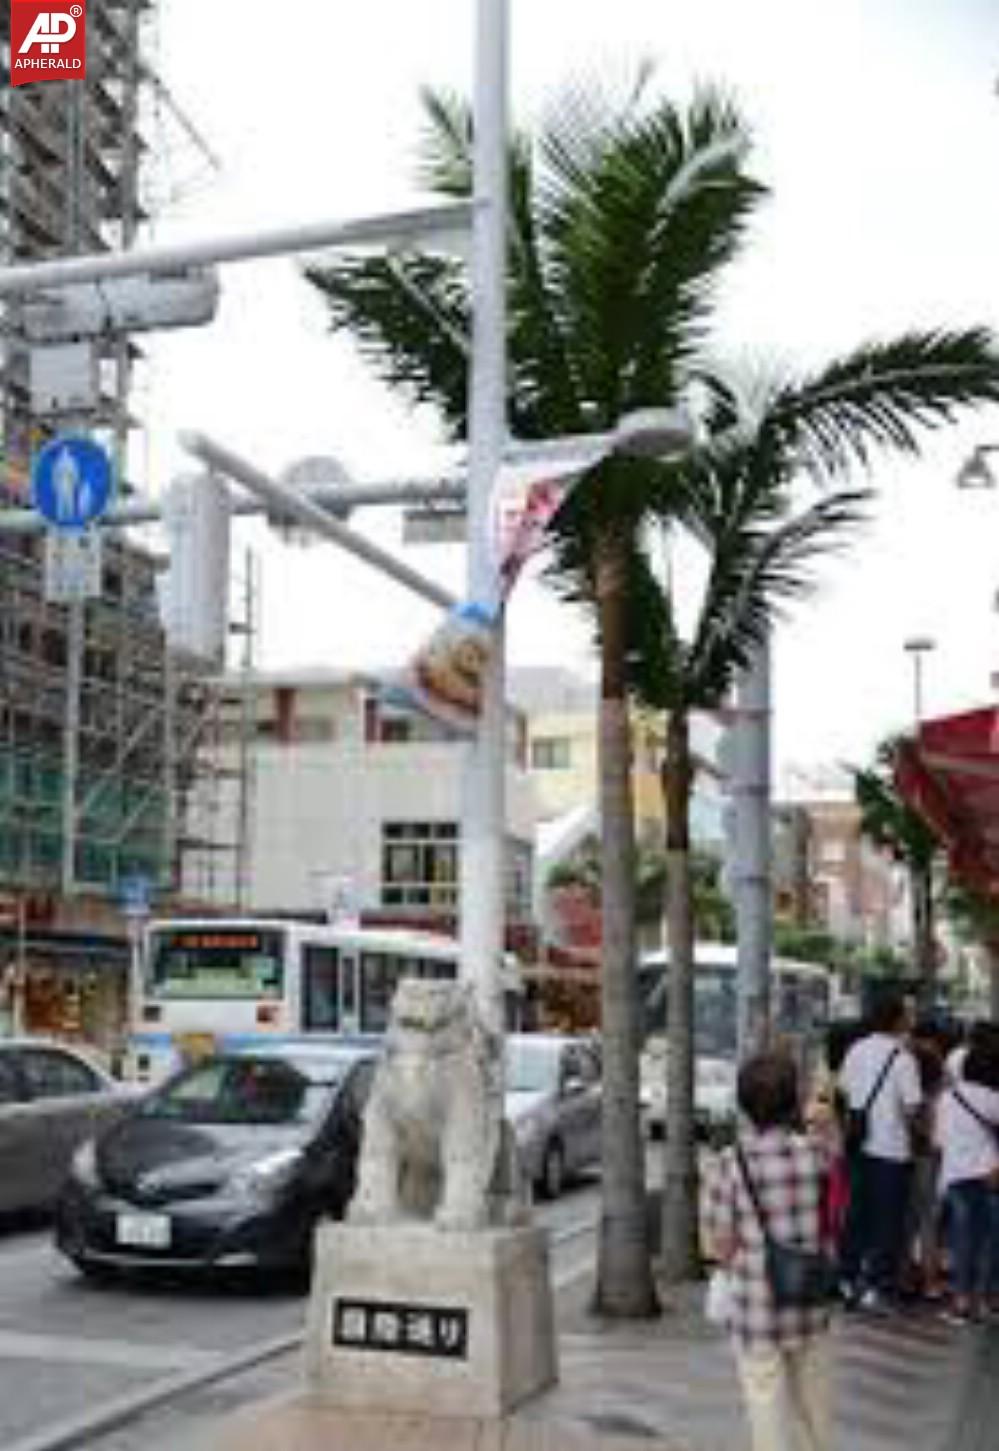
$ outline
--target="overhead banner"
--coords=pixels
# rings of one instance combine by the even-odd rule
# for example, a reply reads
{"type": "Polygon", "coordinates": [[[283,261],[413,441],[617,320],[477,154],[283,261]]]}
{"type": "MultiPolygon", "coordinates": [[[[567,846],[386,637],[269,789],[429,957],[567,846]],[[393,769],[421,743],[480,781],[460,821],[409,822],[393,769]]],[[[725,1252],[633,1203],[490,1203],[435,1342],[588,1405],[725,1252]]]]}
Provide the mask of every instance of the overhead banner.
{"type": "Polygon", "coordinates": [[[546,531],[579,478],[604,455],[584,454],[546,463],[536,461],[501,465],[492,492],[489,512],[490,550],[494,565],[497,595],[500,603],[505,603],[523,566],[530,557],[544,547],[546,531]]]}
{"type": "Polygon", "coordinates": [[[459,731],[474,732],[481,710],[483,676],[490,656],[495,625],[526,561],[544,546],[547,529],[578,479],[600,459],[592,452],[552,460],[505,464],[498,471],[489,507],[489,548],[494,572],[490,600],[466,602],[454,608],[419,650],[402,681],[402,695],[423,712],[459,731]]]}

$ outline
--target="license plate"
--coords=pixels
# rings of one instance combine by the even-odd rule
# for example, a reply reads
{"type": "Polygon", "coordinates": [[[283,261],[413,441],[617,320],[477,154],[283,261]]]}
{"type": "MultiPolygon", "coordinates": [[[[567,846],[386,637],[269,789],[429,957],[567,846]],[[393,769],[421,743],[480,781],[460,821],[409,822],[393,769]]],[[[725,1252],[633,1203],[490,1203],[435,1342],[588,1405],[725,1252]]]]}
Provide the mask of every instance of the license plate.
{"type": "Polygon", "coordinates": [[[171,1224],[169,1216],[154,1214],[119,1214],[117,1218],[116,1231],[117,1242],[121,1245],[131,1247],[165,1249],[170,1247],[171,1239],[171,1224]]]}

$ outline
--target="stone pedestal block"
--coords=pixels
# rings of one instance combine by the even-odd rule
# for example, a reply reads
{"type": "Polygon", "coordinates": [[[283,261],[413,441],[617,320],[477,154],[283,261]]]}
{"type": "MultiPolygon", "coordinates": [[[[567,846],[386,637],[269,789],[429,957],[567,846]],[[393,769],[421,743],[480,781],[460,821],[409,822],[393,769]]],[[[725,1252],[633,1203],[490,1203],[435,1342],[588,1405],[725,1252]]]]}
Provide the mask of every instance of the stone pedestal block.
{"type": "Polygon", "coordinates": [[[443,1233],[426,1224],[368,1227],[330,1223],[319,1227],[306,1347],[307,1375],[312,1396],[345,1409],[447,1417],[500,1417],[557,1380],[557,1357],[546,1231],[535,1227],[443,1233]]]}

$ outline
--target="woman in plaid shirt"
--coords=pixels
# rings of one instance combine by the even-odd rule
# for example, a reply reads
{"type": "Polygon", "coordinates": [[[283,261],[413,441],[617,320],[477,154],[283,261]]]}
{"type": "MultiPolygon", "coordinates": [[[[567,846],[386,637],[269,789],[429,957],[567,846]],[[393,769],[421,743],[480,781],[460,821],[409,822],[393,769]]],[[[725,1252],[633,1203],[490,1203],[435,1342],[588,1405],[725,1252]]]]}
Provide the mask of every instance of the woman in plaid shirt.
{"type": "MultiPolygon", "coordinates": [[[[733,1149],[721,1155],[707,1195],[706,1224],[708,1236],[718,1261],[729,1269],[732,1287],[730,1329],[734,1339],[739,1374],[752,1432],[753,1451],[777,1451],[791,1443],[806,1451],[829,1451],[831,1431],[829,1336],[830,1313],[826,1307],[776,1308],[766,1272],[763,1231],[741,1175],[733,1149]]],[[[738,1103],[746,1121],[740,1131],[739,1142],[774,1239],[818,1250],[822,1243],[822,1208],[828,1166],[826,1149],[800,1132],[801,1110],[797,1070],[789,1056],[766,1052],[747,1061],[738,1075],[738,1103]]]]}

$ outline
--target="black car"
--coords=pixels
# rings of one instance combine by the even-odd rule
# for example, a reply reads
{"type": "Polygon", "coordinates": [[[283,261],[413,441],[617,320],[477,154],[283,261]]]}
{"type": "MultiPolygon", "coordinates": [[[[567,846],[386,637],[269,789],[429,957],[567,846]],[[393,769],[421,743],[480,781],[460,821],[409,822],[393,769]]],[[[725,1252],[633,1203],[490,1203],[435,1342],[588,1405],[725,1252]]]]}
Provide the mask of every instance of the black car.
{"type": "Polygon", "coordinates": [[[82,1272],[94,1276],[129,1267],[307,1270],[314,1224],[321,1215],[341,1218],[353,1193],[363,1105],[376,1061],[372,1047],[313,1044],[213,1056],[177,1074],[139,1103],[123,1121],[78,1149],[57,1208],[56,1243],[82,1272]]]}

